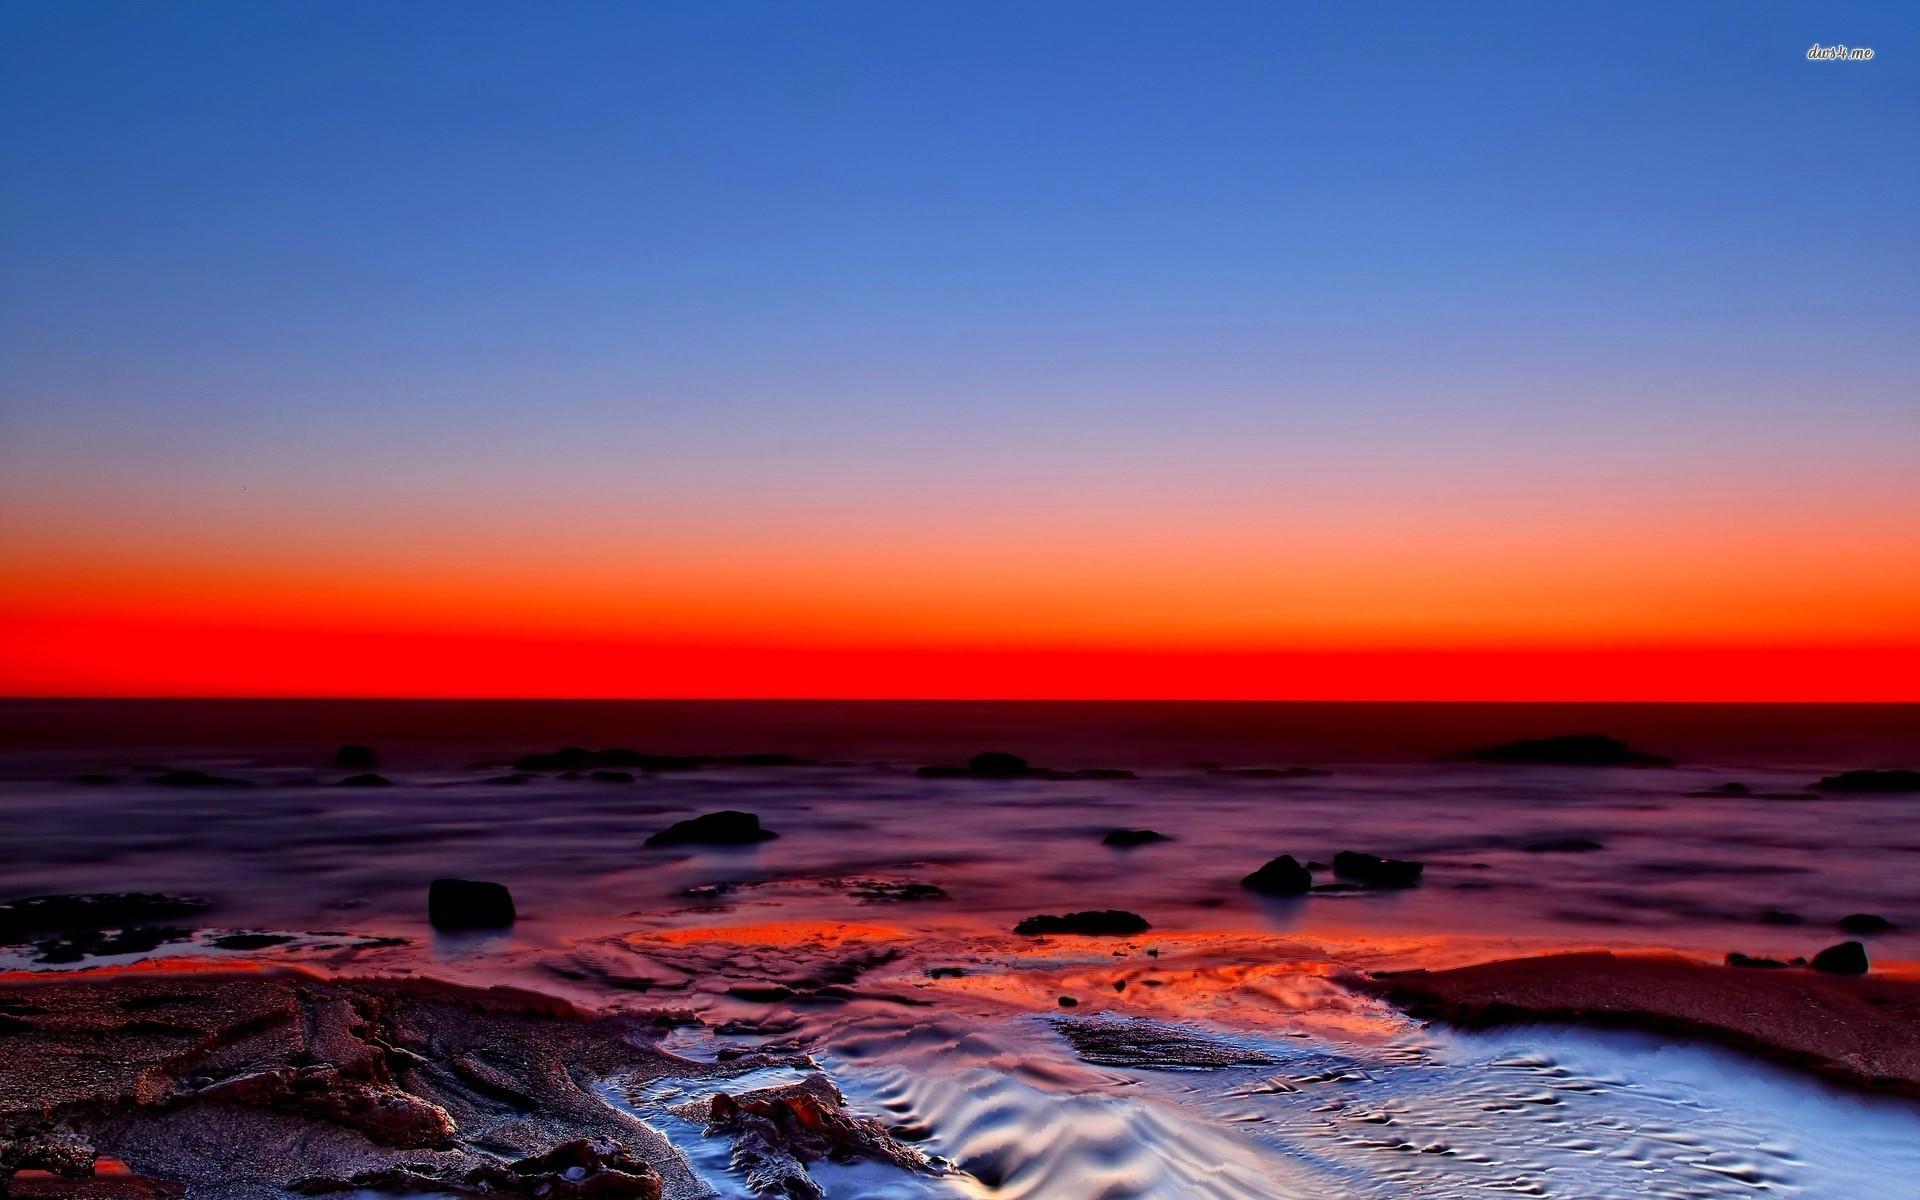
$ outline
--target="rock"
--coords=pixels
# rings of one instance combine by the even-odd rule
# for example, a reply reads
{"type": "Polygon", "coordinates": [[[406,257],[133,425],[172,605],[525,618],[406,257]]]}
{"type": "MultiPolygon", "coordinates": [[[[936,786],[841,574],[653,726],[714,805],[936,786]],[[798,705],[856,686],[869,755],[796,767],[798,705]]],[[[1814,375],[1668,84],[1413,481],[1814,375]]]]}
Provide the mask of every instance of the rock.
{"type": "Polygon", "coordinates": [[[523,772],[515,772],[507,774],[490,777],[484,780],[485,784],[496,786],[516,786],[523,785],[531,781],[533,776],[523,772]]]}
{"type": "Polygon", "coordinates": [[[612,770],[596,770],[591,773],[590,778],[593,782],[622,784],[634,782],[635,776],[631,773],[626,771],[612,770]]]}
{"type": "Polygon", "coordinates": [[[1045,914],[1030,917],[1018,923],[1013,931],[1017,934],[1031,936],[1057,934],[1092,936],[1131,936],[1151,930],[1151,925],[1139,915],[1121,910],[1090,910],[1059,915],[1045,914]]]}
{"type": "Polygon", "coordinates": [[[844,882],[850,896],[865,903],[878,904],[910,903],[946,899],[948,894],[938,886],[921,882],[872,879],[857,879],[844,882]]]}
{"type": "Polygon", "coordinates": [[[1008,778],[1026,774],[1030,768],[1025,760],[1013,754],[1001,752],[983,752],[972,757],[967,764],[968,773],[979,777],[1008,778]]]}
{"type": "Polygon", "coordinates": [[[1234,767],[1214,766],[1207,772],[1212,775],[1238,778],[1271,780],[1278,779],[1297,779],[1329,776],[1333,773],[1327,770],[1298,766],[1281,768],[1263,767],[1234,767]]]}
{"type": "Polygon", "coordinates": [[[336,786],[343,787],[388,787],[393,786],[393,781],[381,775],[374,773],[365,773],[351,776],[341,779],[336,786]]]}
{"type": "Polygon", "coordinates": [[[1747,797],[1753,795],[1751,787],[1743,783],[1735,781],[1730,781],[1709,788],[1701,789],[1693,794],[1704,796],[1747,797]]]}
{"type": "Polygon", "coordinates": [[[1195,1070],[1274,1065],[1278,1060],[1259,1050],[1213,1035],[1147,1019],[1096,1015],[1053,1018],[1051,1023],[1084,1061],[1101,1066],[1130,1068],[1195,1070]]]}
{"type": "Polygon", "coordinates": [[[1881,794],[1899,794],[1920,792],[1920,771],[1896,769],[1892,770],[1854,770],[1824,777],[1811,787],[1823,792],[1881,794]]]}
{"type": "Polygon", "coordinates": [[[369,771],[379,766],[379,757],[375,750],[369,746],[358,744],[344,744],[337,748],[332,760],[332,766],[339,769],[361,771],[369,771]]]}
{"type": "Polygon", "coordinates": [[[1245,888],[1266,894],[1287,896],[1305,894],[1312,886],[1311,872],[1290,855],[1283,855],[1269,861],[1261,867],[1243,878],[1241,884],[1245,888]]]}
{"type": "Polygon", "coordinates": [[[1824,949],[1814,956],[1810,965],[1816,970],[1833,974],[1850,975],[1865,975],[1869,969],[1869,962],[1864,945],[1856,941],[1848,941],[1824,949]]]}
{"type": "Polygon", "coordinates": [[[686,1118],[704,1117],[706,1136],[724,1135],[733,1138],[732,1166],[746,1175],[746,1187],[756,1194],[800,1200],[817,1200],[825,1194],[807,1173],[806,1164],[823,1160],[845,1162],[864,1157],[909,1171],[932,1173],[933,1165],[921,1152],[893,1137],[878,1121],[848,1115],[842,1095],[826,1077],[815,1074],[798,1083],[732,1095],[724,1094],[674,1110],[686,1118]]]}
{"type": "Polygon", "coordinates": [[[356,1130],[376,1145],[408,1149],[434,1149],[450,1146],[456,1125],[445,1109],[389,1084],[351,1077],[329,1063],[280,1067],[225,1080],[196,1092],[199,1099],[273,1108],[356,1130]]]}
{"type": "Polygon", "coordinates": [[[747,845],[777,838],[779,834],[761,827],[759,816],[755,814],[733,810],[723,810],[678,822],[646,839],[647,846],[668,846],[693,844],[714,845],[747,845]]]}
{"type": "Polygon", "coordinates": [[[1876,914],[1855,913],[1844,917],[1837,923],[1837,927],[1844,932],[1859,935],[1868,935],[1890,931],[1897,927],[1889,920],[1876,914]]]}
{"type": "Polygon", "coordinates": [[[592,768],[635,769],[650,771],[677,771],[694,770],[723,760],[686,756],[655,755],[624,748],[612,748],[599,751],[569,746],[553,752],[523,755],[513,762],[515,772],[577,771],[592,768]]]}
{"type": "Polygon", "coordinates": [[[1115,829],[1108,832],[1102,839],[1102,844],[1112,847],[1129,848],[1151,843],[1169,841],[1173,839],[1154,830],[1148,829],[1115,829]]]}
{"type": "Polygon", "coordinates": [[[184,788],[239,788],[252,786],[249,781],[212,775],[198,770],[172,770],[150,779],[151,783],[161,786],[184,788]]]}
{"type": "Polygon", "coordinates": [[[430,921],[436,929],[446,930],[491,929],[512,926],[518,917],[509,889],[495,882],[442,878],[432,881],[429,888],[428,907],[430,921]]]}
{"type": "Polygon", "coordinates": [[[1781,910],[1768,909],[1762,911],[1759,915],[1760,922],[1767,925],[1784,926],[1795,926],[1803,923],[1803,918],[1798,914],[1781,910]]]}
{"type": "Polygon", "coordinates": [[[1419,883],[1423,870],[1423,864],[1416,862],[1381,858],[1373,855],[1347,851],[1336,854],[1333,863],[1334,874],[1343,878],[1355,880],[1375,887],[1392,888],[1412,887],[1419,883]]]}
{"type": "Polygon", "coordinates": [[[1637,750],[1617,739],[1602,734],[1574,734],[1516,741],[1465,752],[1455,757],[1461,760],[1495,764],[1528,765],[1662,767],[1674,765],[1671,759],[1637,750]]]}
{"type": "Polygon", "coordinates": [[[1726,966],[1748,969],[1783,969],[1791,964],[1774,958],[1751,956],[1738,952],[1729,952],[1725,957],[1726,966]]]}
{"type": "Polygon", "coordinates": [[[916,773],[920,778],[962,778],[999,780],[1016,779],[1040,779],[1058,781],[1135,779],[1135,772],[1113,768],[1092,768],[1073,770],[1060,770],[1034,767],[1018,756],[1002,752],[985,752],[974,756],[965,766],[934,765],[919,768],[916,773]]]}
{"type": "Polygon", "coordinates": [[[1064,1008],[1073,1008],[1078,1006],[1078,1000],[1072,996],[1062,995],[1057,998],[1058,1006],[1064,1008]]]}
{"type": "Polygon", "coordinates": [[[1529,853],[1576,853],[1600,851],[1604,849],[1604,845],[1596,840],[1578,837],[1564,837],[1541,840],[1527,844],[1522,848],[1529,853]]]}
{"type": "Polygon", "coordinates": [[[29,934],[55,932],[65,933],[84,932],[95,933],[106,928],[121,929],[146,922],[200,914],[210,906],[206,898],[152,893],[96,893],[32,896],[0,903],[0,944],[15,943],[29,934]]]}

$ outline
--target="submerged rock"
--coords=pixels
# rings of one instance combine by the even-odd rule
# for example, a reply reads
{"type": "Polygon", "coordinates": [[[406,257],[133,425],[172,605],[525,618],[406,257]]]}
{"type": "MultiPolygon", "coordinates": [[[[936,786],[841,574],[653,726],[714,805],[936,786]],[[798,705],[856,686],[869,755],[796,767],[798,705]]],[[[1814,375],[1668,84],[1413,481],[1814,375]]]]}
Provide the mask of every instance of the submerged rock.
{"type": "Polygon", "coordinates": [[[1572,837],[1564,837],[1539,840],[1526,844],[1522,849],[1529,853],[1578,853],[1599,851],[1605,849],[1603,844],[1590,838],[1572,837]]]}
{"type": "Polygon", "coordinates": [[[1079,1058],[1096,1065],[1131,1068],[1193,1070],[1272,1065],[1278,1061],[1269,1054],[1200,1032],[1147,1019],[1097,1016],[1051,1019],[1055,1029],[1072,1045],[1079,1058]]]}
{"type": "Polygon", "coordinates": [[[508,887],[496,882],[441,878],[431,881],[428,898],[429,920],[435,928],[445,930],[492,929],[511,926],[517,920],[517,912],[508,887]]]}
{"type": "Polygon", "coordinates": [[[694,844],[715,845],[747,845],[777,838],[778,834],[762,827],[756,814],[733,810],[722,810],[678,822],[646,839],[647,846],[668,846],[694,844]]]}
{"type": "Polygon", "coordinates": [[[332,760],[332,766],[339,769],[364,771],[371,770],[379,765],[379,756],[371,746],[358,744],[344,744],[337,748],[332,760]]]}
{"type": "Polygon", "coordinates": [[[1673,765],[1672,759],[1638,750],[1615,738],[1600,734],[1573,734],[1515,741],[1468,751],[1456,756],[1460,760],[1497,764],[1528,765],[1660,767],[1673,765]]]}
{"type": "Polygon", "coordinates": [[[1901,769],[1886,770],[1852,770],[1824,777],[1811,787],[1823,792],[1883,794],[1899,794],[1920,792],[1920,771],[1901,769]]]}
{"type": "Polygon", "coordinates": [[[1269,861],[1261,867],[1243,878],[1241,884],[1245,888],[1266,894],[1287,896],[1304,894],[1312,888],[1311,872],[1290,855],[1283,855],[1269,861]]]}
{"type": "Polygon", "coordinates": [[[635,776],[631,773],[626,771],[612,770],[594,770],[589,777],[593,782],[625,784],[634,782],[635,776]]]}
{"type": "Polygon", "coordinates": [[[1115,829],[1108,832],[1102,839],[1102,844],[1112,847],[1130,848],[1148,844],[1173,840],[1167,836],[1151,829],[1115,829]]]}
{"type": "Polygon", "coordinates": [[[1119,780],[1137,778],[1133,771],[1114,768],[1091,768],[1072,770],[1059,770],[1032,766],[1019,756],[1003,752],[984,752],[973,756],[965,766],[923,766],[915,773],[922,778],[963,778],[1005,780],[1016,779],[1071,780],[1119,780]]]}
{"type": "Polygon", "coordinates": [[[1742,797],[1747,797],[1753,794],[1752,788],[1743,782],[1730,781],[1718,785],[1698,790],[1693,794],[1703,796],[1742,797]]]}
{"type": "Polygon", "coordinates": [[[1876,914],[1856,913],[1843,917],[1836,925],[1842,931],[1858,935],[1868,935],[1890,931],[1896,928],[1895,924],[1886,918],[1876,914]]]}
{"type": "Polygon", "coordinates": [[[1729,952],[1725,958],[1726,966],[1747,969],[1783,969],[1793,964],[1769,957],[1750,956],[1739,952],[1729,952]]]}
{"type": "Polygon", "coordinates": [[[1334,873],[1343,878],[1355,880],[1375,887],[1392,888],[1412,887],[1419,883],[1425,865],[1418,862],[1382,858],[1374,855],[1348,851],[1337,853],[1333,861],[1334,873]]]}
{"type": "Polygon", "coordinates": [[[1017,934],[1031,936],[1058,934],[1090,936],[1131,936],[1149,931],[1152,927],[1145,919],[1136,914],[1122,910],[1089,910],[1058,915],[1048,914],[1037,915],[1020,921],[1013,930],[1017,934]]]}
{"type": "Polygon", "coordinates": [[[1865,975],[1869,969],[1869,961],[1864,945],[1857,941],[1849,941],[1824,949],[1814,956],[1810,964],[1815,970],[1842,975],[1865,975]]]}
{"type": "Polygon", "coordinates": [[[351,776],[341,779],[336,786],[343,787],[388,787],[393,786],[393,781],[381,775],[374,773],[366,773],[351,776]]]}

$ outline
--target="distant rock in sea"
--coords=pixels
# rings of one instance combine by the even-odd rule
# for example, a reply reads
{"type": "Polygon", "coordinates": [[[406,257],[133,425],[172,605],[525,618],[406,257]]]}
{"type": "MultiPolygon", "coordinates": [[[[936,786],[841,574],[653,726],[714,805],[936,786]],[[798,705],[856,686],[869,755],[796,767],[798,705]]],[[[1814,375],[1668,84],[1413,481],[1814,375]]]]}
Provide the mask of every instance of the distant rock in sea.
{"type": "Polygon", "coordinates": [[[198,915],[210,906],[204,897],[143,892],[35,895],[0,903],[0,944],[13,944],[31,934],[121,928],[158,920],[198,915]]]}
{"type": "Polygon", "coordinates": [[[155,785],[183,788],[241,788],[253,786],[249,781],[235,778],[216,776],[202,771],[189,769],[169,771],[150,780],[155,785]]]}
{"type": "Polygon", "coordinates": [[[496,882],[441,878],[430,882],[428,898],[429,923],[440,930],[462,930],[503,928],[516,923],[517,912],[508,887],[496,882]]]}
{"type": "Polygon", "coordinates": [[[1666,767],[1673,765],[1673,760],[1636,749],[1615,738],[1600,734],[1574,734],[1516,741],[1464,752],[1452,757],[1456,760],[1495,764],[1521,765],[1666,767]]]}
{"type": "Polygon", "coordinates": [[[1545,853],[1579,853],[1600,851],[1606,847],[1600,842],[1589,838],[1577,837],[1562,837],[1541,840],[1529,843],[1522,847],[1525,852],[1538,854],[1545,853]]]}
{"type": "Polygon", "coordinates": [[[596,770],[591,773],[590,778],[593,782],[625,784],[634,782],[635,776],[631,773],[626,771],[610,770],[596,770]]]}
{"type": "Polygon", "coordinates": [[[1857,941],[1849,941],[1824,949],[1814,956],[1810,965],[1816,970],[1833,974],[1850,975],[1865,975],[1869,969],[1869,962],[1864,945],[1857,941]]]}
{"type": "Polygon", "coordinates": [[[726,756],[704,755],[663,755],[642,752],[627,748],[592,750],[570,745],[551,752],[522,755],[513,762],[514,770],[521,772],[559,772],[606,768],[656,772],[691,771],[707,767],[782,767],[811,765],[808,760],[785,753],[754,753],[726,756]]]}
{"type": "Polygon", "coordinates": [[[1701,796],[1746,797],[1753,795],[1751,786],[1741,782],[1732,781],[1699,790],[1692,794],[1701,796]]]}
{"type": "Polygon", "coordinates": [[[345,744],[338,747],[332,759],[332,766],[339,769],[361,771],[368,771],[379,766],[379,756],[371,746],[358,744],[345,744]]]}
{"type": "Polygon", "coordinates": [[[998,751],[975,754],[965,766],[932,765],[919,768],[916,775],[923,778],[965,778],[1003,780],[1018,779],[1072,780],[1120,780],[1137,778],[1132,771],[1114,768],[1092,768],[1073,770],[1062,770],[1034,767],[1018,755],[998,751]]]}
{"type": "Polygon", "coordinates": [[[647,846],[669,846],[695,844],[714,845],[747,845],[777,838],[778,834],[762,827],[756,814],[732,810],[723,810],[680,821],[646,839],[647,846]]]}
{"type": "Polygon", "coordinates": [[[342,778],[335,786],[346,787],[387,787],[394,786],[393,781],[381,775],[374,773],[365,773],[342,778]]]}
{"type": "Polygon", "coordinates": [[[1024,919],[1015,926],[1015,934],[1031,936],[1062,934],[1090,936],[1131,936],[1149,931],[1152,927],[1145,919],[1136,914],[1122,910],[1075,911],[1064,915],[1043,914],[1024,919]]]}
{"type": "Polygon", "coordinates": [[[1290,896],[1306,894],[1312,887],[1311,872],[1290,855],[1282,855],[1271,860],[1241,880],[1243,888],[1270,895],[1290,896]]]}
{"type": "Polygon", "coordinates": [[[1323,777],[1331,775],[1332,771],[1301,766],[1291,766],[1282,768],[1268,767],[1238,767],[1214,766],[1207,771],[1212,775],[1246,779],[1279,780],[1323,777]]]}
{"type": "Polygon", "coordinates": [[[1168,836],[1151,829],[1115,829],[1108,832],[1102,839],[1102,844],[1110,847],[1123,848],[1131,848],[1152,843],[1170,841],[1168,836]]]}
{"type": "Polygon", "coordinates": [[[1355,880],[1375,887],[1394,888],[1412,887],[1419,883],[1424,867],[1420,862],[1389,859],[1357,852],[1344,851],[1337,854],[1333,861],[1333,872],[1341,878],[1355,880]]]}
{"type": "Polygon", "coordinates": [[[1843,917],[1837,924],[1837,928],[1845,932],[1857,935],[1869,935],[1891,931],[1896,928],[1895,924],[1886,918],[1877,914],[1855,913],[1843,917]]]}
{"type": "Polygon", "coordinates": [[[1825,777],[1811,786],[1815,790],[1826,792],[1882,794],[1900,794],[1920,792],[1920,771],[1901,769],[1886,770],[1852,770],[1825,777]]]}

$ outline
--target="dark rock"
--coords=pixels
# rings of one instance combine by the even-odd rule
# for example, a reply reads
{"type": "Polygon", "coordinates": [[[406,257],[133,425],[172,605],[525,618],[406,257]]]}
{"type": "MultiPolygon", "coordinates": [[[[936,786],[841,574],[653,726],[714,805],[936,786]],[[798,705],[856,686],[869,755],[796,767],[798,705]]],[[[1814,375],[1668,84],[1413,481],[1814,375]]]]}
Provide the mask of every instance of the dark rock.
{"type": "Polygon", "coordinates": [[[964,977],[966,973],[965,969],[957,966],[938,966],[927,968],[926,975],[930,978],[957,978],[964,977]]]}
{"type": "Polygon", "coordinates": [[[646,839],[647,846],[668,846],[694,844],[715,845],[747,845],[777,838],[779,834],[761,827],[759,817],[755,814],[732,810],[723,810],[678,822],[646,839]]]}
{"type": "Polygon", "coordinates": [[[429,888],[428,905],[430,923],[437,929],[448,930],[491,929],[511,926],[518,916],[508,887],[495,882],[442,878],[432,881],[429,888]]]}
{"type": "Polygon", "coordinates": [[[516,772],[532,772],[577,771],[595,768],[630,769],[650,771],[689,771],[724,760],[686,756],[655,755],[624,748],[613,748],[595,751],[580,747],[565,747],[553,752],[524,755],[514,761],[513,766],[516,772]]]}
{"type": "Polygon", "coordinates": [[[1853,770],[1825,777],[1812,786],[1816,790],[1824,792],[1880,794],[1899,794],[1920,792],[1920,771],[1896,769],[1892,770],[1853,770]]]}
{"type": "Polygon", "coordinates": [[[591,773],[590,779],[595,782],[624,784],[634,782],[635,777],[631,772],[615,770],[596,770],[591,773]]]}
{"type": "Polygon", "coordinates": [[[1834,974],[1849,975],[1863,975],[1868,972],[1869,962],[1864,945],[1856,941],[1848,941],[1824,949],[1814,956],[1810,965],[1816,970],[1834,974]]]}
{"type": "Polygon", "coordinates": [[[198,770],[172,770],[151,779],[151,783],[162,786],[185,788],[239,788],[252,786],[249,781],[233,778],[217,776],[198,770]]]}
{"type": "Polygon", "coordinates": [[[154,926],[137,926],[112,932],[97,929],[68,931],[62,937],[36,942],[36,961],[45,964],[80,962],[84,958],[146,953],[161,945],[186,941],[193,932],[185,928],[154,926]]]}
{"type": "Polygon", "coordinates": [[[151,893],[97,893],[31,896],[0,903],[0,944],[14,943],[30,933],[96,931],[107,928],[123,928],[145,922],[200,914],[210,906],[205,898],[151,893]]]}
{"type": "Polygon", "coordinates": [[[1269,895],[1302,895],[1312,888],[1311,872],[1290,855],[1283,855],[1269,861],[1260,868],[1244,877],[1241,882],[1243,887],[1269,895]]]}
{"type": "Polygon", "coordinates": [[[393,781],[381,775],[373,773],[365,773],[347,777],[340,780],[336,786],[345,787],[388,787],[393,786],[393,781]]]}
{"type": "Polygon", "coordinates": [[[1333,862],[1334,873],[1343,878],[1355,880],[1375,887],[1400,888],[1416,886],[1423,872],[1423,864],[1411,861],[1387,859],[1368,854],[1344,851],[1336,855],[1333,862]]]}
{"type": "Polygon", "coordinates": [[[1127,848],[1158,842],[1171,841],[1169,837],[1151,829],[1115,829],[1108,832],[1102,839],[1103,844],[1110,847],[1127,848]]]}
{"type": "Polygon", "coordinates": [[[1749,969],[1782,969],[1791,965],[1786,962],[1776,959],[1765,957],[1750,956],[1739,952],[1729,952],[1725,957],[1726,966],[1749,969]]]}
{"type": "Polygon", "coordinates": [[[1886,932],[1896,928],[1893,922],[1876,914],[1855,913],[1844,917],[1837,923],[1837,927],[1844,932],[1859,935],[1868,935],[1886,932]]]}
{"type": "Polygon", "coordinates": [[[1574,837],[1565,837],[1541,840],[1527,844],[1522,848],[1529,853],[1575,853],[1599,851],[1604,849],[1603,844],[1593,839],[1574,837]]]}
{"type": "Polygon", "coordinates": [[[1673,765],[1671,759],[1637,750],[1614,738],[1599,734],[1575,734],[1516,741],[1465,752],[1455,757],[1462,760],[1498,764],[1531,765],[1655,767],[1673,765]]]}
{"type": "Polygon", "coordinates": [[[1700,790],[1694,794],[1704,796],[1747,797],[1753,795],[1752,788],[1742,782],[1728,782],[1700,790]]]}
{"type": "Polygon", "coordinates": [[[907,903],[947,899],[947,893],[938,886],[921,882],[868,879],[845,881],[850,896],[865,903],[876,904],[907,903]]]}
{"type": "Polygon", "coordinates": [[[1058,1006],[1064,1008],[1070,1008],[1077,1007],[1079,1003],[1077,999],[1071,996],[1062,995],[1058,997],[1057,1002],[1058,1006]]]}
{"type": "Polygon", "coordinates": [[[1803,918],[1798,914],[1781,910],[1768,909],[1761,912],[1759,916],[1760,922],[1767,925],[1784,926],[1795,926],[1803,923],[1803,918]]]}
{"type": "Polygon", "coordinates": [[[1092,936],[1129,936],[1147,932],[1152,926],[1137,914],[1121,910],[1090,910],[1059,915],[1045,914],[1024,919],[1015,926],[1014,933],[1030,936],[1057,934],[1092,936]]]}
{"type": "Polygon", "coordinates": [[[533,776],[523,772],[514,772],[508,774],[490,777],[484,780],[485,784],[497,786],[519,786],[530,782],[533,776]]]}
{"type": "Polygon", "coordinates": [[[337,748],[332,760],[332,766],[339,769],[361,771],[369,771],[379,766],[379,757],[375,750],[369,746],[358,744],[345,744],[337,748]]]}
{"type": "Polygon", "coordinates": [[[915,773],[921,778],[962,778],[1004,780],[1009,779],[1039,779],[1059,781],[1088,780],[1116,780],[1137,778],[1133,771],[1111,768],[1092,768],[1073,770],[1060,770],[1034,767],[1018,756],[1002,752],[985,752],[974,756],[965,766],[923,766],[915,773]]]}
{"type": "Polygon", "coordinates": [[[1267,780],[1323,777],[1331,775],[1331,771],[1301,766],[1292,766],[1283,768],[1261,767],[1225,767],[1217,766],[1209,769],[1209,774],[1228,777],[1267,780]]]}
{"type": "Polygon", "coordinates": [[[817,1200],[825,1194],[806,1172],[806,1164],[823,1160],[845,1162],[864,1157],[909,1171],[930,1172],[934,1169],[924,1154],[893,1137],[880,1122],[847,1114],[843,1096],[825,1076],[815,1074],[797,1083],[734,1095],[723,1093],[674,1111],[685,1117],[704,1117],[706,1136],[724,1135],[733,1138],[732,1167],[744,1173],[747,1189],[758,1195],[803,1200],[817,1200]]]}
{"type": "Polygon", "coordinates": [[[1095,1015],[1090,1017],[1056,1018],[1051,1022],[1084,1061],[1101,1066],[1130,1068],[1195,1070],[1247,1066],[1270,1066],[1279,1061],[1264,1052],[1211,1035],[1146,1019],[1095,1015]]]}
{"type": "Polygon", "coordinates": [[[294,940],[290,935],[250,932],[243,932],[224,935],[214,938],[211,944],[220,949],[235,950],[250,950],[261,949],[288,943],[294,940]]]}
{"type": "Polygon", "coordinates": [[[1025,760],[1013,754],[1001,752],[983,752],[972,757],[966,767],[970,774],[981,777],[1013,777],[1026,774],[1030,768],[1025,760]]]}

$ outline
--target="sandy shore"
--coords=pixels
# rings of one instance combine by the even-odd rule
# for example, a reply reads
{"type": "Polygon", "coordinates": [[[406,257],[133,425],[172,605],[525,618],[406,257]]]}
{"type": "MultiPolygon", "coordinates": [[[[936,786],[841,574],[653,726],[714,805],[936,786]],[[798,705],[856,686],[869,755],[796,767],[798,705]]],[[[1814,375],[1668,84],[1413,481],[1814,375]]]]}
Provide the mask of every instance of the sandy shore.
{"type": "Polygon", "coordinates": [[[1366,985],[1413,1015],[1471,1028],[1530,1021],[1558,1021],[1674,1033],[1717,1041],[1854,1086],[1920,1095],[1920,981],[1879,977],[1840,977],[1799,969],[1757,970],[1707,964],[1673,955],[1621,955],[1593,952],[1512,959],[1440,971],[1417,970],[1374,975],[1366,985]]]}

